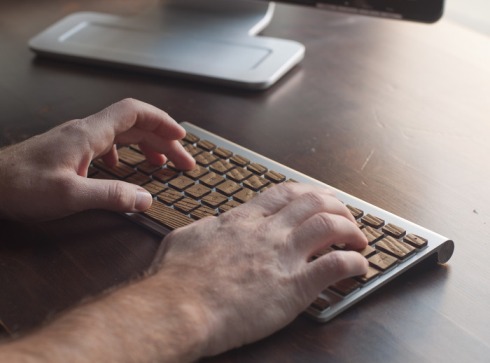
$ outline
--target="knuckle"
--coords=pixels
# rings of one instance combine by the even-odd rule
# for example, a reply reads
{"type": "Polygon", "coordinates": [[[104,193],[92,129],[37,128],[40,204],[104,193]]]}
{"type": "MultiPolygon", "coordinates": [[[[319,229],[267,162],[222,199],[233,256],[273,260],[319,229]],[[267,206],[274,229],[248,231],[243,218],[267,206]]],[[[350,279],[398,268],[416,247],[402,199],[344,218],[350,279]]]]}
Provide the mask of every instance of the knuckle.
{"type": "Polygon", "coordinates": [[[132,98],[126,98],[116,103],[116,105],[121,105],[119,106],[125,108],[129,108],[131,109],[137,106],[138,102],[136,99],[132,98]]]}
{"type": "Polygon", "coordinates": [[[334,230],[335,232],[336,226],[335,222],[332,217],[332,216],[326,213],[319,213],[314,216],[314,222],[317,230],[327,234],[333,233],[334,230]]]}
{"type": "Polygon", "coordinates": [[[314,192],[308,192],[302,195],[305,200],[312,208],[316,209],[320,209],[325,207],[325,201],[323,197],[319,194],[314,192]]]}

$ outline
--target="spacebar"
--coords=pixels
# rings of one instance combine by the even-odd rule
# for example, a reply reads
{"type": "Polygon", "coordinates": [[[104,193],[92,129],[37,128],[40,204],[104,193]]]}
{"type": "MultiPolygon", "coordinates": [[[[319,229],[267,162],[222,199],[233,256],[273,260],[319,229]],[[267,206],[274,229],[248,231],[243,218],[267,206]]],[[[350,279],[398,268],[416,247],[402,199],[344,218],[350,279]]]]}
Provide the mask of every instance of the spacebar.
{"type": "Polygon", "coordinates": [[[171,230],[181,227],[185,226],[195,221],[178,211],[169,207],[162,203],[154,200],[151,207],[143,213],[148,217],[171,230]]]}

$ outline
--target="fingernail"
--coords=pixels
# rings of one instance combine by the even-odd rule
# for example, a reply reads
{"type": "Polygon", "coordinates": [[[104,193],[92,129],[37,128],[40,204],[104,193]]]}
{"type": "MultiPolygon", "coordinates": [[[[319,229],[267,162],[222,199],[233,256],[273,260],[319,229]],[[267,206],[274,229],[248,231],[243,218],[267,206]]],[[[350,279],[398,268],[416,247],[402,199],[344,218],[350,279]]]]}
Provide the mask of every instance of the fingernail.
{"type": "Polygon", "coordinates": [[[137,211],[143,211],[147,210],[151,206],[153,199],[151,195],[151,194],[144,190],[137,190],[136,194],[136,198],[134,208],[137,211]]]}

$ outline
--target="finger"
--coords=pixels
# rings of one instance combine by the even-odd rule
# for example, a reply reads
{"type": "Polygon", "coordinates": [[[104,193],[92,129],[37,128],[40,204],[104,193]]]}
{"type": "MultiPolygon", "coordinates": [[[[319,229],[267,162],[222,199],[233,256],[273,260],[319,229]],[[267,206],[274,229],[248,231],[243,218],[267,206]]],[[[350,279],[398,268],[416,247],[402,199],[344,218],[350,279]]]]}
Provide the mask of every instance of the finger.
{"type": "Polygon", "coordinates": [[[182,170],[191,170],[195,168],[195,160],[185,149],[178,141],[169,141],[167,142],[158,144],[155,148],[154,145],[144,142],[139,144],[140,148],[150,162],[154,164],[161,161],[166,162],[167,158],[171,160],[175,165],[178,168],[182,170]],[[165,155],[161,158],[162,154],[165,155]]]}
{"type": "Polygon", "coordinates": [[[276,213],[296,198],[305,193],[314,191],[317,193],[327,195],[332,195],[331,191],[325,187],[321,187],[310,185],[312,184],[288,182],[289,183],[284,183],[271,188],[245,204],[245,207],[250,209],[253,213],[262,216],[268,216],[276,213]]]}
{"type": "Polygon", "coordinates": [[[92,179],[79,177],[76,181],[77,185],[71,189],[74,189],[71,199],[74,211],[80,211],[92,209],[103,209],[121,212],[139,212],[147,210],[152,205],[152,196],[144,189],[133,184],[121,181],[92,179]]]}
{"type": "Polygon", "coordinates": [[[172,139],[182,139],[185,135],[185,130],[172,118],[165,112],[149,104],[133,99],[126,99],[116,103],[97,113],[87,118],[90,121],[96,120],[99,122],[91,122],[91,124],[96,124],[104,126],[110,126],[114,133],[114,137],[134,127],[147,132],[153,133],[165,138],[172,139]]]}
{"type": "Polygon", "coordinates": [[[301,223],[317,213],[327,213],[341,216],[350,221],[355,222],[354,218],[344,204],[331,194],[319,193],[316,191],[310,191],[301,195],[292,201],[279,211],[276,214],[276,223],[282,224],[284,226],[295,226],[301,223]]]}
{"type": "Polygon", "coordinates": [[[304,254],[306,259],[313,255],[320,250],[335,244],[345,244],[346,249],[359,250],[365,248],[367,244],[367,240],[365,236],[357,226],[349,220],[342,216],[334,214],[323,213],[319,213],[314,215],[292,230],[288,237],[288,241],[304,254]]]}
{"type": "Polygon", "coordinates": [[[113,145],[109,151],[105,154],[101,156],[101,157],[105,164],[109,167],[113,167],[117,165],[118,161],[118,155],[116,145],[113,145]]]}
{"type": "Polygon", "coordinates": [[[358,276],[366,274],[368,270],[368,262],[362,255],[357,252],[351,251],[333,251],[326,254],[305,265],[305,275],[309,286],[313,286],[314,293],[317,293],[325,289],[336,282],[352,276],[358,276]]]}

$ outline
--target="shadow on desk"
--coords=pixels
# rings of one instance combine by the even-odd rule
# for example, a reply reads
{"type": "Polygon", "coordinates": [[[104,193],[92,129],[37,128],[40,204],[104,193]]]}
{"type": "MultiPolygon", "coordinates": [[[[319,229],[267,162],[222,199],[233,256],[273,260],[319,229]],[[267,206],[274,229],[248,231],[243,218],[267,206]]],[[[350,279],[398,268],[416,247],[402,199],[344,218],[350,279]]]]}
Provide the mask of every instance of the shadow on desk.
{"type": "Polygon", "coordinates": [[[2,232],[0,239],[0,264],[2,271],[0,278],[0,289],[2,297],[0,301],[0,320],[8,332],[14,333],[22,332],[38,325],[54,314],[75,305],[85,298],[96,295],[107,289],[121,284],[139,275],[150,265],[161,238],[143,230],[138,226],[129,222],[123,216],[110,212],[92,211],[78,214],[61,220],[46,223],[26,224],[2,221],[0,225],[2,232]]]}

